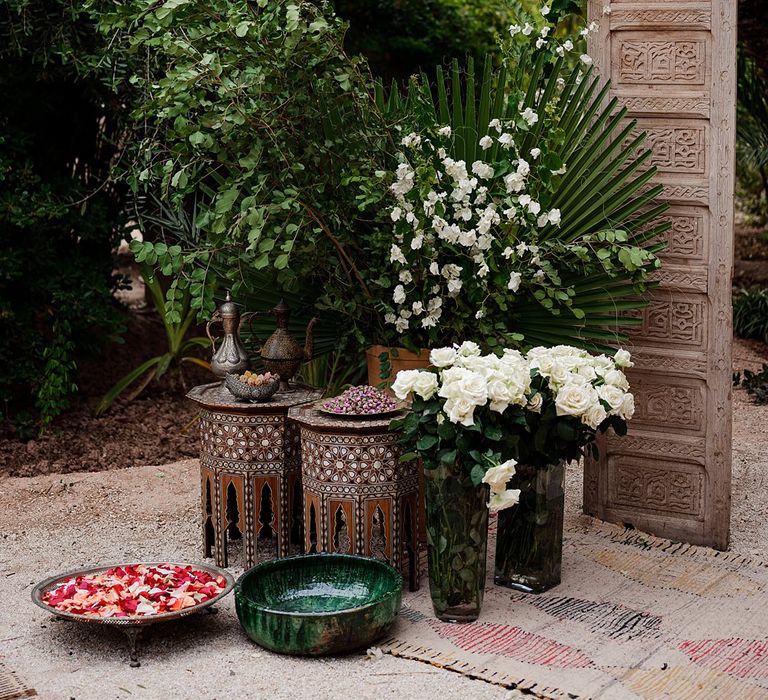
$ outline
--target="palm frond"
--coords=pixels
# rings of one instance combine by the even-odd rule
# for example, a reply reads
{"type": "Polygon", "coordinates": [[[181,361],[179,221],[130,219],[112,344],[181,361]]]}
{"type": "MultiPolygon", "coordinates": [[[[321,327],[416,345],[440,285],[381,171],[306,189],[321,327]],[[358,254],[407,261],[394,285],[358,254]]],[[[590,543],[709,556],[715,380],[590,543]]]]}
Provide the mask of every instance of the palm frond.
{"type": "MultiPolygon", "coordinates": [[[[616,98],[609,99],[610,84],[602,84],[590,68],[567,68],[561,59],[547,66],[542,52],[536,58],[527,77],[520,67],[493,69],[490,61],[486,61],[481,84],[476,87],[474,67],[469,65],[463,71],[454,60],[448,80],[442,70],[437,70],[433,100],[439,123],[453,126],[452,157],[470,163],[478,156],[477,141],[487,133],[491,119],[505,119],[518,109],[518,101],[549,117],[551,126],[562,134],[557,153],[566,167],[549,205],[561,209],[561,224],[547,226],[540,231],[540,240],[568,244],[607,229],[627,231],[628,243],[654,252],[664,248],[660,239],[670,226],[658,218],[668,207],[656,200],[663,187],[650,185],[656,169],[647,165],[652,153],[643,149],[644,133],[636,134],[637,123],[629,120],[616,98]]],[[[602,351],[628,340],[626,330],[641,322],[633,313],[647,305],[642,295],[652,284],[641,284],[633,273],[607,272],[583,278],[576,270],[570,279],[563,279],[563,286],[572,286],[575,293],[572,302],[579,315],[559,306],[549,310],[531,295],[525,298],[514,308],[511,328],[525,336],[525,343],[568,343],[602,351]]],[[[525,135],[521,151],[526,152],[544,137],[542,120],[525,135]]],[[[499,143],[495,143],[483,157],[493,162],[499,160],[499,143]]],[[[390,99],[388,107],[398,108],[390,99]]]]}

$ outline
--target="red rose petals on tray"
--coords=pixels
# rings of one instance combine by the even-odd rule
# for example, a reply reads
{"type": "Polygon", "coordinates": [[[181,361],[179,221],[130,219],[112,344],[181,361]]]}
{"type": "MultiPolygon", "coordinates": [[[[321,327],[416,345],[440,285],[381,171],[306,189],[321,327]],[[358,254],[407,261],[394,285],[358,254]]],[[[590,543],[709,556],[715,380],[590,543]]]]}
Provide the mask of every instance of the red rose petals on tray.
{"type": "Polygon", "coordinates": [[[121,618],[150,616],[179,611],[207,602],[225,590],[226,579],[192,567],[167,564],[148,565],[137,564],[111,568],[100,572],[76,576],[62,581],[42,595],[43,602],[59,611],[99,618],[121,618]]]}

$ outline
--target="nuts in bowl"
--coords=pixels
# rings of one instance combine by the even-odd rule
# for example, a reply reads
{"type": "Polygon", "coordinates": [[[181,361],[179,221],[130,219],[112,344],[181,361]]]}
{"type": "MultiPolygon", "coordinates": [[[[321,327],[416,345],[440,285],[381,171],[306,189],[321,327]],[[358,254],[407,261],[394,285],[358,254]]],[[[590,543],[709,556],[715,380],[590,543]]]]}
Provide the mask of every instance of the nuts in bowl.
{"type": "Polygon", "coordinates": [[[247,371],[241,375],[229,374],[225,376],[224,383],[228,390],[237,398],[259,402],[268,400],[277,392],[280,383],[280,379],[279,375],[268,372],[261,374],[247,371]]]}

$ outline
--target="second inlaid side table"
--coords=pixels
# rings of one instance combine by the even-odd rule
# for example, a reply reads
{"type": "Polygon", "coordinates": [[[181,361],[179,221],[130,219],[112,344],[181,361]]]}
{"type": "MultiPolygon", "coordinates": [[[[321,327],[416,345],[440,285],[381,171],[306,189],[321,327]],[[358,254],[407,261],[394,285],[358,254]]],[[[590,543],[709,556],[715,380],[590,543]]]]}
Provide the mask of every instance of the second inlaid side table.
{"type": "Polygon", "coordinates": [[[261,560],[302,553],[304,541],[302,506],[300,446],[298,428],[287,420],[288,409],[318,400],[323,392],[306,386],[292,386],[290,390],[278,392],[268,402],[256,403],[237,400],[221,382],[194,387],[186,397],[200,405],[200,439],[201,506],[203,529],[203,554],[207,557],[214,555],[217,566],[228,566],[228,546],[233,541],[243,541],[245,568],[251,567],[261,560]]]}
{"type": "Polygon", "coordinates": [[[322,413],[310,405],[290,409],[289,418],[299,426],[301,439],[302,482],[304,498],[305,551],[350,553],[383,559],[402,572],[412,591],[419,588],[420,570],[418,539],[420,510],[418,506],[418,461],[400,463],[401,450],[397,442],[397,435],[389,430],[390,418],[374,420],[336,417],[322,413]]]}

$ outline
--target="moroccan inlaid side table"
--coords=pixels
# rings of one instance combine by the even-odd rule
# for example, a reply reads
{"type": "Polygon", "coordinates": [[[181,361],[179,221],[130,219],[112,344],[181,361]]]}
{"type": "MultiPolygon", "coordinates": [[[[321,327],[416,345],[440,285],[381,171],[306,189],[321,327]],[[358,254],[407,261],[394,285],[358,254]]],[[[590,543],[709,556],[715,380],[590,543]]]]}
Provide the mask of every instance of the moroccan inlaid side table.
{"type": "Polygon", "coordinates": [[[243,541],[244,567],[250,567],[261,560],[302,553],[304,544],[299,433],[297,427],[286,419],[289,409],[321,398],[322,391],[299,385],[278,393],[265,403],[253,403],[236,399],[220,382],[195,387],[186,396],[200,406],[200,430],[201,446],[200,461],[203,534],[203,556],[214,556],[217,566],[228,566],[228,549],[233,541],[243,541]]]}
{"type": "Polygon", "coordinates": [[[401,450],[397,442],[397,434],[388,430],[391,418],[371,420],[330,416],[319,411],[312,404],[290,409],[289,418],[300,426],[302,475],[304,501],[305,551],[349,553],[383,559],[399,570],[408,582],[411,590],[418,590],[420,575],[418,537],[419,509],[418,462],[400,462],[401,450]]]}

